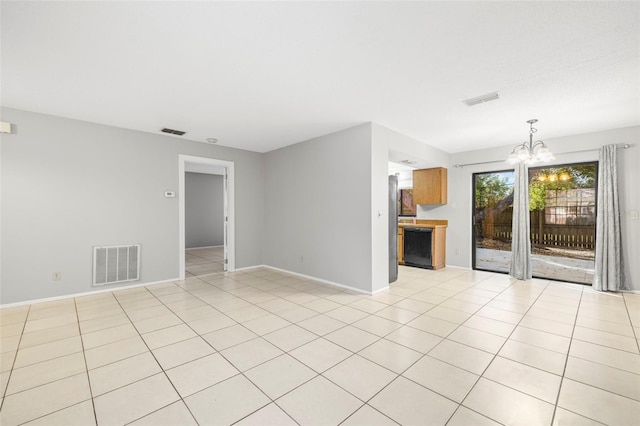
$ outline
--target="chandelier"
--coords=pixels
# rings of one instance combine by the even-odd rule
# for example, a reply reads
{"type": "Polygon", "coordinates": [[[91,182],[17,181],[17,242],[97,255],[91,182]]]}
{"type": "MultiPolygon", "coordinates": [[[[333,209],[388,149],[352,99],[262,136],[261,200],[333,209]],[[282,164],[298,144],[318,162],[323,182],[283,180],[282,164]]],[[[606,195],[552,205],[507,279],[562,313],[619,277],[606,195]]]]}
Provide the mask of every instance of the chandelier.
{"type": "Polygon", "coordinates": [[[539,120],[535,119],[531,119],[526,122],[530,124],[529,140],[519,145],[515,146],[511,153],[506,160],[508,164],[515,164],[519,162],[523,162],[529,165],[540,161],[547,162],[555,158],[544,142],[540,140],[533,142],[533,134],[538,130],[532,126],[539,120]]]}

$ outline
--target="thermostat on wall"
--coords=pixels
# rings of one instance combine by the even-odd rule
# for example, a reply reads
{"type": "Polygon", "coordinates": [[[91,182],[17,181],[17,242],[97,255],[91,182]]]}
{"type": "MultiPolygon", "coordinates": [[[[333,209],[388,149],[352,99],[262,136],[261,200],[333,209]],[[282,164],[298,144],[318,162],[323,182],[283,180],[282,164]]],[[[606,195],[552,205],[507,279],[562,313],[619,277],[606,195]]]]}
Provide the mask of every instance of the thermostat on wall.
{"type": "Polygon", "coordinates": [[[164,194],[165,197],[168,198],[174,198],[175,196],[175,192],[173,191],[165,191],[164,194]]]}

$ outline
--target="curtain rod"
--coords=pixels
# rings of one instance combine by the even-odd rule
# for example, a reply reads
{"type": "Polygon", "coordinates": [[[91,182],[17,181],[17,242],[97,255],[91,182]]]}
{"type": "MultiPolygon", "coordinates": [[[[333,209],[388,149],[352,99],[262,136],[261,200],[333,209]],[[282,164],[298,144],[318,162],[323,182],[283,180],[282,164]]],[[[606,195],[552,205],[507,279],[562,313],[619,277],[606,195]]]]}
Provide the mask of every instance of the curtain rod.
{"type": "MultiPolygon", "coordinates": [[[[498,163],[504,162],[504,160],[494,160],[492,161],[488,161],[471,163],[457,164],[452,165],[455,168],[462,168],[468,166],[481,165],[485,164],[498,163]]],[[[558,155],[570,154],[587,152],[598,151],[601,149],[599,148],[592,148],[594,149],[579,150],[560,153],[558,155]]],[[[616,144],[616,147],[620,149],[627,149],[632,147],[634,145],[628,144],[616,144]]]]}

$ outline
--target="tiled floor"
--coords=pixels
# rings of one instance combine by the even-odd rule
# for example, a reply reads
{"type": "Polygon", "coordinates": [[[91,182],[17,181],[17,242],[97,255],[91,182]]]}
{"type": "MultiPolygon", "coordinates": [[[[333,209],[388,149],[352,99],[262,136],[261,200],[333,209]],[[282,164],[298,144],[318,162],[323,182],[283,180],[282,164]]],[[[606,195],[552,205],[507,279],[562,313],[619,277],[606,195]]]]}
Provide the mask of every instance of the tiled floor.
{"type": "Polygon", "coordinates": [[[453,269],[433,271],[401,267],[399,280],[389,290],[373,296],[355,294],[266,269],[191,278],[183,281],[2,310],[2,404],[0,423],[4,426],[21,424],[60,425],[118,424],[157,425],[233,424],[250,425],[389,425],[594,424],[625,425],[640,424],[640,294],[600,294],[584,286],[539,280],[515,281],[504,275],[453,269]]]}
{"type": "Polygon", "coordinates": [[[218,246],[216,247],[198,248],[186,249],[185,253],[185,278],[208,275],[224,271],[224,246],[218,246]]]}

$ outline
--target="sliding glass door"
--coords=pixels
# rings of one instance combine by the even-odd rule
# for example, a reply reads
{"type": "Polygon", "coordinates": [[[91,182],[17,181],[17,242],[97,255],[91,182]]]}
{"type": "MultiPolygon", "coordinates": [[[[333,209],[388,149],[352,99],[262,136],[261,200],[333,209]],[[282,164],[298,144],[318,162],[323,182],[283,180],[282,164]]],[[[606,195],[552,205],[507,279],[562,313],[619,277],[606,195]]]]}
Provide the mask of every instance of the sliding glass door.
{"type": "MultiPolygon", "coordinates": [[[[529,169],[529,188],[533,276],[537,277],[588,284],[592,284],[594,267],[595,239],[596,187],[597,163],[581,163],[549,167],[533,167],[529,169]]],[[[513,190],[513,170],[473,174],[474,209],[473,214],[473,268],[498,272],[508,272],[511,259],[511,233],[513,190]]]]}

